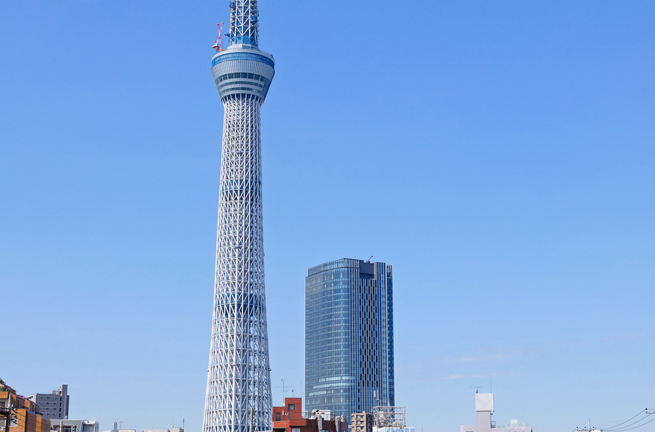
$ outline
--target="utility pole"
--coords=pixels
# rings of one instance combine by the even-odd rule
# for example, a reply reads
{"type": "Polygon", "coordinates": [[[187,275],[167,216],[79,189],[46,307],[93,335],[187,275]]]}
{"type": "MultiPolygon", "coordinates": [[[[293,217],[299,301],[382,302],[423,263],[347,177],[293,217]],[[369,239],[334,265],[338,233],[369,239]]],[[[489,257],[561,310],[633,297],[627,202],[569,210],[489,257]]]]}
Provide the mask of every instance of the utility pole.
{"type": "Polygon", "coordinates": [[[11,425],[12,413],[13,410],[11,402],[11,398],[12,394],[9,390],[10,389],[6,389],[6,390],[8,394],[8,406],[5,408],[0,408],[0,414],[5,416],[5,432],[9,432],[9,429],[11,425]]]}
{"type": "Polygon", "coordinates": [[[5,417],[5,432],[9,432],[9,430],[11,419],[11,407],[6,408],[8,409],[0,408],[0,415],[4,415],[5,417]]]}

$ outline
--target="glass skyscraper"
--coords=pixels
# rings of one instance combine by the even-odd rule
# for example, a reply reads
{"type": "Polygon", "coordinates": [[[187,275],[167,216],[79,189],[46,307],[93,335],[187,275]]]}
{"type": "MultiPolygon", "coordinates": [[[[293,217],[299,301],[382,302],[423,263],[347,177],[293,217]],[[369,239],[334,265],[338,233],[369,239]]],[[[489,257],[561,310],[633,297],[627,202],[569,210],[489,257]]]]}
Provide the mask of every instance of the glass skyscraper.
{"type": "Polygon", "coordinates": [[[381,262],[371,263],[360,260],[343,258],[310,268],[305,281],[305,394],[307,410],[328,409],[333,416],[342,415],[350,419],[351,414],[365,411],[370,413],[373,406],[395,406],[394,384],[393,297],[392,266],[381,262]]]}

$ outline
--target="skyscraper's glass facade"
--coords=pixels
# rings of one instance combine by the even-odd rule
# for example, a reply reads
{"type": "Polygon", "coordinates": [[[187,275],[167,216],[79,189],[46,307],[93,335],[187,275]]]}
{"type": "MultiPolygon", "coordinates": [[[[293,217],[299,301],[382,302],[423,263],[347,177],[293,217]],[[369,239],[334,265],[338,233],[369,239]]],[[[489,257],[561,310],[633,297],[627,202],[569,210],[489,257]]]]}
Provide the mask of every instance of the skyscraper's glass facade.
{"type": "Polygon", "coordinates": [[[305,393],[307,410],[320,409],[329,409],[333,415],[345,415],[350,421],[350,414],[358,412],[370,412],[373,406],[384,406],[395,405],[394,387],[393,300],[392,266],[384,263],[371,263],[360,260],[343,258],[310,268],[305,283],[305,393]]]}

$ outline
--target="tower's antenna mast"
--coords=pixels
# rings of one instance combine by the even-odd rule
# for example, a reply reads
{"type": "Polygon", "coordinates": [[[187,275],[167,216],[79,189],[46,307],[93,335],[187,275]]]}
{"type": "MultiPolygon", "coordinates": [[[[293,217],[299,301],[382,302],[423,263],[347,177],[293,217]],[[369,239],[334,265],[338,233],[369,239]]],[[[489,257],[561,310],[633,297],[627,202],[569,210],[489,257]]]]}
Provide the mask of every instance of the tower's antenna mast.
{"type": "Polygon", "coordinates": [[[237,44],[245,44],[258,47],[258,21],[259,13],[257,4],[257,0],[230,0],[230,20],[229,33],[226,33],[230,41],[230,45],[237,44]]]}

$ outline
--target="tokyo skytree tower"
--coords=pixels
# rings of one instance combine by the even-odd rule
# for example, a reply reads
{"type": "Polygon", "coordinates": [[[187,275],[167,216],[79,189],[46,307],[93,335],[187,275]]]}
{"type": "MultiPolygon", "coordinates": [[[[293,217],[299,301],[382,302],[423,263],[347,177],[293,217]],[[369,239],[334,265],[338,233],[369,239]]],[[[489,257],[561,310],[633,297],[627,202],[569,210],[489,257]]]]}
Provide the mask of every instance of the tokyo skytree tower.
{"type": "Polygon", "coordinates": [[[257,0],[230,0],[229,48],[222,49],[220,32],[214,47],[217,52],[212,58],[212,74],[224,107],[224,115],[220,180],[217,244],[212,332],[203,426],[203,432],[248,432],[252,423],[252,431],[271,430],[271,390],[265,297],[262,207],[262,183],[260,121],[260,111],[274,75],[274,57],[258,49],[258,13],[257,0]]]}

